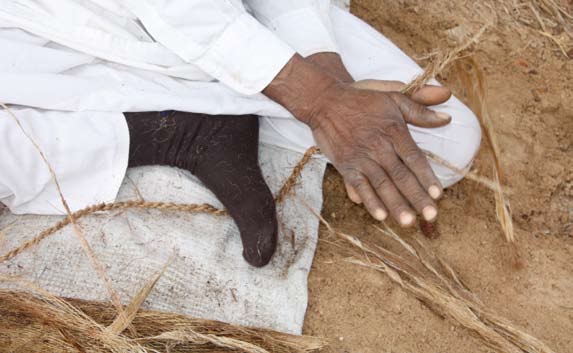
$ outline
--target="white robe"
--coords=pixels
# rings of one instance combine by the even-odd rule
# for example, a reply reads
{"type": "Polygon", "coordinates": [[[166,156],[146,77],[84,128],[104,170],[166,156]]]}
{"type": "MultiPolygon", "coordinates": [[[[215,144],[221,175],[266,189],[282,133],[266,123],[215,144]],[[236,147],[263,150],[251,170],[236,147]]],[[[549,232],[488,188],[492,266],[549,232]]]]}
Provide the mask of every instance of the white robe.
{"type": "MultiPolygon", "coordinates": [[[[324,51],[339,52],[352,75],[357,79],[367,78],[408,81],[420,73],[420,68],[388,40],[362,21],[322,0],[249,0],[245,1],[223,0],[0,0],[0,101],[10,105],[27,131],[37,140],[55,170],[71,208],[75,210],[96,203],[113,201],[126,171],[129,146],[129,136],[122,112],[176,110],[210,114],[256,114],[261,116],[261,141],[303,152],[314,143],[310,130],[282,107],[260,94],[296,51],[305,56],[324,51]]],[[[15,213],[62,214],[63,210],[50,174],[34,148],[6,113],[2,111],[0,118],[0,199],[15,213]]],[[[477,150],[481,136],[479,125],[471,112],[454,97],[436,109],[452,114],[454,120],[449,126],[436,129],[410,128],[417,143],[461,168],[467,168],[477,150]]],[[[451,185],[462,177],[442,167],[433,166],[444,186],[451,185]]]]}

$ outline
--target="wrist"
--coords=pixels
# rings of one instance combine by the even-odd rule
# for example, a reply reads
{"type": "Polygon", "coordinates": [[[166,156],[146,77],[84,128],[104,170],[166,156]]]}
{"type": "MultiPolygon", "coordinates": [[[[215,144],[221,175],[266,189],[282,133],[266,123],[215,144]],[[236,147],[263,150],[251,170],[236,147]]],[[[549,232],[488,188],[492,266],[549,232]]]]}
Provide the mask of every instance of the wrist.
{"type": "Polygon", "coordinates": [[[335,52],[321,52],[308,56],[306,60],[314,64],[319,66],[329,74],[339,81],[346,83],[353,83],[354,79],[348,71],[345,66],[340,55],[335,52]]]}
{"type": "Polygon", "coordinates": [[[324,92],[339,82],[336,78],[326,72],[318,66],[296,54],[295,54],[275,78],[263,91],[266,96],[285,107],[288,110],[299,120],[310,126],[316,111],[316,103],[324,92]]]}

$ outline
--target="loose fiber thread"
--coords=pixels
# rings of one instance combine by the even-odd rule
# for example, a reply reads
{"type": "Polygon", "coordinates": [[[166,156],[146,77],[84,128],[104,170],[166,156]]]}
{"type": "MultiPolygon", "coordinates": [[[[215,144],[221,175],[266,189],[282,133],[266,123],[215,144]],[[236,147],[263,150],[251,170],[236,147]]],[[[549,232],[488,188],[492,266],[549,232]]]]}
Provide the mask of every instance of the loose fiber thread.
{"type": "MultiPolygon", "coordinates": [[[[134,200],[111,203],[105,203],[89,206],[72,214],[54,225],[46,229],[30,240],[24,243],[5,254],[0,257],[0,263],[10,260],[22,253],[36,246],[48,237],[64,228],[71,223],[71,219],[76,220],[98,212],[106,212],[125,209],[154,209],[162,211],[172,211],[190,213],[204,213],[216,216],[222,216],[227,215],[227,211],[223,209],[219,209],[212,205],[208,204],[182,204],[163,202],[150,202],[142,200],[134,200]]],[[[311,147],[305,153],[283,185],[277,195],[275,199],[277,203],[282,203],[293,190],[297,183],[305,167],[310,161],[313,156],[319,152],[318,147],[311,147]]]]}

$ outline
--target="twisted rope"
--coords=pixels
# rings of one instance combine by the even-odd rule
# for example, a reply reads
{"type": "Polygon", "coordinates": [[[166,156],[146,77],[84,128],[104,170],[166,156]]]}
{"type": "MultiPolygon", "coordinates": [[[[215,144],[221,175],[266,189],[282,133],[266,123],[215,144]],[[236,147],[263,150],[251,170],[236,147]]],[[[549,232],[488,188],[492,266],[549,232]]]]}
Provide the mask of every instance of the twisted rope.
{"type": "MultiPolygon", "coordinates": [[[[89,206],[74,213],[50,227],[44,230],[33,238],[8,252],[0,257],[0,263],[10,260],[29,249],[34,247],[53,234],[61,230],[71,223],[71,219],[76,220],[98,212],[108,212],[116,210],[131,209],[153,209],[163,211],[169,211],[189,213],[201,213],[210,214],[216,216],[223,216],[227,215],[227,211],[208,204],[182,204],[163,202],[150,202],[142,200],[134,200],[111,203],[103,203],[96,205],[89,206]]],[[[313,156],[319,152],[318,147],[311,147],[305,153],[301,159],[293,169],[291,174],[284,183],[274,200],[278,203],[282,203],[292,191],[297,184],[302,172],[313,156]]]]}
{"type": "Polygon", "coordinates": [[[320,153],[319,147],[314,146],[307,149],[305,153],[301,159],[293,169],[292,173],[287,179],[283,185],[275,198],[276,203],[281,203],[292,191],[298,182],[303,170],[308,163],[314,155],[320,153]]]}

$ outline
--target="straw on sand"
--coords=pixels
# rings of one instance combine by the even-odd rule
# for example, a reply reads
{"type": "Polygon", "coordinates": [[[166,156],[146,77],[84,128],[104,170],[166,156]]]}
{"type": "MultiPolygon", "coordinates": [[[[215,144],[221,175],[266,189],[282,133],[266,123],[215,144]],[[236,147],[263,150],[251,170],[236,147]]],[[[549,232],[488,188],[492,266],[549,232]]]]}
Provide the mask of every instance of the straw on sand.
{"type": "Polygon", "coordinates": [[[461,58],[463,53],[473,45],[478,43],[483,34],[487,31],[491,24],[486,24],[479,29],[471,38],[453,49],[443,52],[437,52],[431,55],[431,61],[426,67],[423,73],[415,78],[413,81],[408,84],[402,89],[402,93],[409,95],[424,86],[428,82],[436,77],[455,61],[461,58]]]}
{"type": "Polygon", "coordinates": [[[500,13],[506,13],[513,21],[509,24],[517,29],[524,28],[534,34],[550,40],[565,58],[571,58],[571,49],[573,49],[573,28],[571,24],[573,17],[571,10],[571,2],[567,6],[567,1],[562,1],[563,5],[554,0],[498,0],[494,4],[501,9],[500,13]],[[555,34],[562,31],[560,35],[555,34]]]}
{"type": "Polygon", "coordinates": [[[573,19],[573,16],[562,6],[553,0],[535,0],[528,3],[529,8],[540,28],[536,31],[541,35],[551,40],[555,44],[556,44],[561,53],[567,58],[571,58],[568,52],[568,41],[570,46],[570,44],[573,38],[573,30],[570,25],[573,19]],[[554,22],[561,25],[564,31],[568,36],[568,40],[563,37],[557,37],[552,33],[546,24],[546,22],[554,22]]]}
{"type": "MultiPolygon", "coordinates": [[[[434,78],[453,63],[457,65],[457,76],[468,92],[468,103],[478,118],[491,148],[494,162],[493,167],[494,180],[492,181],[470,174],[470,179],[475,180],[493,190],[495,200],[496,214],[505,239],[509,245],[509,255],[511,263],[516,269],[524,266],[524,262],[516,242],[509,202],[505,196],[506,192],[501,184],[502,174],[502,167],[500,161],[500,152],[492,120],[489,113],[487,102],[487,91],[485,85],[485,76],[476,61],[468,56],[462,57],[462,53],[468,50],[472,45],[476,44],[491,24],[486,24],[468,40],[457,47],[445,53],[438,53],[426,68],[427,69],[401,91],[406,94],[410,94],[423,86],[430,80],[434,78]],[[461,69],[460,59],[464,59],[465,67],[461,69]],[[469,63],[472,70],[465,69],[469,63]]],[[[452,170],[461,174],[467,174],[451,165],[446,161],[428,151],[424,151],[429,159],[452,170]]]]}
{"type": "Polygon", "coordinates": [[[482,70],[477,62],[473,58],[469,57],[455,64],[456,76],[467,91],[467,95],[468,103],[480,121],[485,136],[492,153],[491,154],[493,161],[492,169],[495,183],[498,187],[494,192],[496,214],[506,242],[509,244],[510,258],[512,265],[516,268],[520,268],[524,266],[524,261],[521,255],[518,247],[513,225],[509,202],[506,197],[500,182],[504,177],[500,159],[501,154],[492,119],[490,115],[487,103],[487,90],[485,84],[485,77],[482,70]]]}
{"type": "Polygon", "coordinates": [[[525,332],[484,305],[478,298],[462,281],[453,269],[442,259],[433,252],[429,246],[419,239],[413,244],[406,241],[388,227],[376,228],[380,233],[401,247],[402,253],[394,252],[379,242],[375,243],[368,243],[352,235],[336,230],[317,212],[306,205],[309,210],[315,214],[332,235],[350,244],[356,251],[354,257],[347,259],[349,263],[374,270],[386,275],[395,283],[414,296],[439,316],[444,317],[465,328],[493,350],[501,352],[520,353],[555,353],[549,347],[539,340],[525,332]]]}

